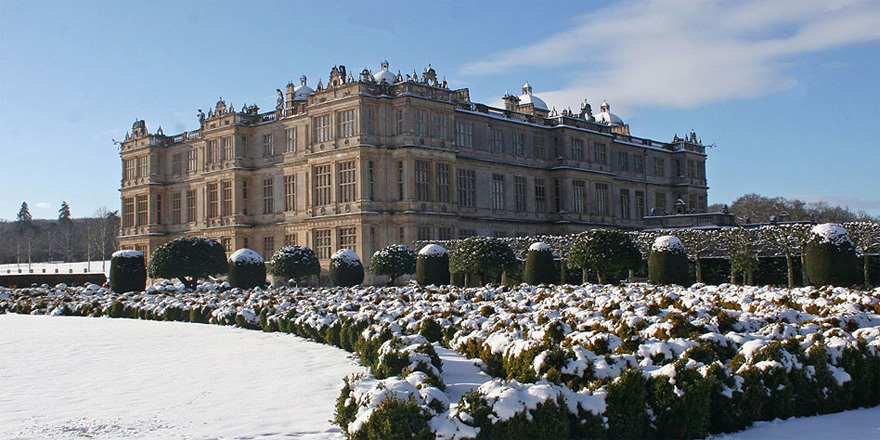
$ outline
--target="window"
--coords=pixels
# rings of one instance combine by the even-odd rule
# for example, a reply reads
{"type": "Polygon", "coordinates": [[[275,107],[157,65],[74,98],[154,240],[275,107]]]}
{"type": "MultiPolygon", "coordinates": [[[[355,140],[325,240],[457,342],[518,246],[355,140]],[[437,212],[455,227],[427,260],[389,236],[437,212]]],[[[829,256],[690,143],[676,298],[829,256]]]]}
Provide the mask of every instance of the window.
{"type": "Polygon", "coordinates": [[[674,172],[673,177],[683,177],[682,163],[681,160],[674,160],[675,174],[674,172]]]}
{"type": "Polygon", "coordinates": [[[405,243],[405,228],[403,227],[399,227],[398,231],[399,239],[399,243],[405,243]]]}
{"type": "Polygon", "coordinates": [[[465,207],[475,207],[475,196],[476,192],[475,185],[475,171],[471,170],[466,170],[458,169],[458,201],[460,206],[465,207]]]}
{"type": "Polygon", "coordinates": [[[417,226],[416,232],[417,240],[422,241],[427,241],[431,240],[431,236],[432,228],[429,226],[417,226]]]}
{"type": "Polygon", "coordinates": [[[607,163],[607,146],[604,144],[596,143],[594,153],[594,161],[598,164],[603,164],[603,165],[607,163]]]}
{"type": "Polygon", "coordinates": [[[696,165],[694,160],[688,160],[687,163],[687,177],[693,179],[697,178],[696,177],[696,165]]]}
{"type": "Polygon", "coordinates": [[[688,200],[688,207],[691,212],[696,212],[697,210],[698,204],[698,200],[697,195],[693,194],[690,194],[688,200]]]}
{"type": "Polygon", "coordinates": [[[139,226],[148,225],[148,199],[146,195],[137,195],[136,198],[136,207],[137,211],[136,216],[136,224],[139,226]]]}
{"type": "Polygon", "coordinates": [[[573,160],[580,161],[584,161],[584,145],[582,140],[578,139],[572,139],[571,150],[572,155],[571,156],[573,160]]]}
{"type": "Polygon", "coordinates": [[[291,246],[295,245],[297,240],[296,237],[296,233],[291,233],[289,234],[285,234],[284,237],[284,246],[291,246]]]}
{"type": "Polygon", "coordinates": [[[495,153],[503,153],[504,149],[503,137],[503,133],[501,129],[496,129],[492,128],[491,131],[491,136],[490,140],[492,152],[495,153]]]}
{"type": "Polygon", "coordinates": [[[417,110],[415,111],[416,123],[416,136],[428,136],[428,121],[427,114],[425,111],[417,110]]]}
{"type": "Polygon", "coordinates": [[[197,151],[194,147],[187,152],[187,165],[186,172],[193,172],[197,170],[197,151]]]}
{"type": "Polygon", "coordinates": [[[182,171],[182,153],[177,153],[172,156],[172,174],[179,175],[182,171]]]}
{"type": "Polygon", "coordinates": [[[226,217],[231,215],[232,213],[233,198],[232,181],[230,180],[225,180],[221,182],[222,194],[221,212],[221,216],[226,217]]]}
{"type": "Polygon", "coordinates": [[[242,214],[244,215],[248,215],[248,186],[247,181],[242,181],[242,214]]]}
{"type": "Polygon", "coordinates": [[[364,133],[369,134],[376,134],[375,123],[376,125],[375,109],[372,107],[368,107],[366,111],[364,118],[363,129],[364,133]]]}
{"type": "Polygon", "coordinates": [[[555,158],[560,159],[562,158],[562,154],[559,143],[559,139],[554,137],[553,139],[552,137],[552,146],[551,157],[555,158]]]}
{"type": "Polygon", "coordinates": [[[218,185],[215,181],[215,183],[209,183],[207,186],[208,201],[207,212],[207,218],[211,219],[219,217],[219,194],[218,185]]]}
{"type": "Polygon", "coordinates": [[[640,174],[645,172],[645,159],[644,155],[637,153],[633,153],[633,171],[640,174]]]}
{"type": "Polygon", "coordinates": [[[432,117],[432,126],[434,134],[434,137],[441,139],[448,139],[448,119],[446,115],[438,114],[433,114],[432,117]]]}
{"type": "Polygon", "coordinates": [[[644,191],[635,191],[635,198],[636,208],[635,213],[637,219],[642,219],[646,214],[646,200],[644,191]]]}
{"type": "Polygon", "coordinates": [[[449,169],[449,164],[438,163],[436,166],[437,194],[437,201],[443,203],[449,203],[450,184],[449,169]]]}
{"type": "Polygon", "coordinates": [[[329,115],[320,116],[313,118],[313,124],[315,132],[315,142],[326,142],[332,139],[332,120],[331,115],[327,114],[329,115]]]}
{"type": "Polygon", "coordinates": [[[313,176],[314,174],[315,196],[315,205],[321,206],[322,205],[326,205],[331,203],[331,169],[330,165],[314,166],[313,176]]]}
{"type": "Polygon", "coordinates": [[[221,148],[222,160],[229,160],[233,159],[232,142],[232,138],[228,136],[221,139],[221,148]]]}
{"type": "Polygon", "coordinates": [[[248,139],[245,135],[240,138],[240,142],[237,149],[237,153],[239,157],[245,157],[245,158],[249,156],[248,139]]]}
{"type": "Polygon", "coordinates": [[[136,178],[135,165],[135,159],[125,159],[123,162],[124,173],[123,174],[125,180],[132,180],[136,178]]]}
{"type": "Polygon", "coordinates": [[[149,161],[147,156],[142,156],[137,158],[137,177],[142,178],[149,176],[149,161]]]}
{"type": "Polygon", "coordinates": [[[296,208],[296,194],[295,190],[296,184],[296,175],[285,175],[284,178],[284,185],[283,189],[284,197],[284,211],[294,211],[296,208]]]}
{"type": "Polygon", "coordinates": [[[349,203],[355,201],[356,193],[356,161],[347,161],[337,164],[338,182],[339,191],[338,202],[343,203],[349,203]]]}
{"type": "Polygon", "coordinates": [[[397,162],[398,176],[398,192],[399,200],[404,200],[404,165],[402,161],[397,162]]]}
{"type": "Polygon", "coordinates": [[[328,228],[327,230],[315,230],[313,239],[316,253],[319,259],[328,259],[331,255],[331,232],[328,228]]]}
{"type": "Polygon", "coordinates": [[[620,151],[622,152],[618,152],[618,167],[620,171],[629,171],[629,154],[626,152],[620,151]]]}
{"type": "Polygon", "coordinates": [[[205,157],[206,163],[214,163],[220,160],[218,140],[214,139],[209,141],[208,139],[205,153],[206,159],[205,157]]]}
{"type": "Polygon", "coordinates": [[[587,204],[587,191],[586,182],[582,180],[572,180],[572,210],[576,213],[585,213],[587,204]]]}
{"type": "Polygon", "coordinates": [[[526,178],[522,176],[514,176],[514,186],[515,208],[517,212],[526,212],[526,178]]]}
{"type": "Polygon", "coordinates": [[[263,255],[266,260],[270,259],[274,253],[274,236],[263,236],[263,255]]]}
{"type": "Polygon", "coordinates": [[[524,156],[524,134],[518,133],[514,133],[512,136],[512,142],[513,154],[519,156],[524,156]]]}
{"type": "Polygon", "coordinates": [[[286,128],[285,135],[285,153],[295,153],[297,150],[297,127],[286,128]]]}
{"type": "Polygon", "coordinates": [[[197,206],[197,197],[196,190],[192,189],[187,190],[186,196],[187,212],[187,222],[196,222],[197,206]]]}
{"type": "Polygon", "coordinates": [[[354,109],[349,110],[338,112],[339,128],[339,137],[347,137],[354,136],[355,132],[356,114],[354,109]]]}
{"type": "Polygon", "coordinates": [[[374,161],[367,161],[368,169],[368,193],[367,195],[368,199],[372,200],[374,196],[374,161]]]}
{"type": "Polygon", "coordinates": [[[171,205],[171,224],[177,224],[181,223],[182,218],[181,217],[181,192],[176,192],[172,194],[171,205]]]}
{"type": "Polygon", "coordinates": [[[492,177],[493,209],[496,209],[500,210],[505,208],[504,183],[504,175],[500,174],[493,174],[492,177]]]}
{"type": "Polygon", "coordinates": [[[473,125],[470,123],[460,122],[456,122],[456,144],[460,146],[469,148],[473,148],[473,125]]]}
{"type": "Polygon", "coordinates": [[[655,198],[655,207],[657,211],[656,215],[665,215],[667,212],[667,201],[665,193],[656,193],[655,198]]]}
{"type": "Polygon", "coordinates": [[[263,180],[263,214],[269,214],[274,213],[274,178],[267,178],[263,180]]]}
{"type": "Polygon", "coordinates": [[[126,228],[134,226],[134,197],[127,197],[123,199],[123,227],[127,227],[126,228]]]}
{"type": "Polygon", "coordinates": [[[438,227],[437,230],[437,240],[449,240],[453,239],[453,231],[452,227],[438,227]]]}
{"type": "Polygon", "coordinates": [[[545,157],[544,136],[535,136],[533,140],[533,155],[535,158],[544,159],[545,157]]]}
{"type": "Polygon", "coordinates": [[[602,183],[596,183],[595,186],[596,190],[597,212],[600,215],[610,215],[609,196],[609,188],[608,184],[602,183]]]}
{"type": "Polygon", "coordinates": [[[221,239],[221,245],[223,246],[226,253],[230,253],[232,250],[232,242],[231,238],[225,237],[221,239]]]}
{"type": "Polygon", "coordinates": [[[665,161],[663,158],[655,157],[654,160],[654,175],[658,177],[665,177],[665,161]]]}
{"type": "Polygon", "coordinates": [[[619,197],[620,215],[621,219],[631,219],[630,193],[630,189],[620,189],[619,197]]]}
{"type": "Polygon", "coordinates": [[[403,110],[399,109],[395,111],[397,134],[403,134],[404,132],[404,123],[403,110]]]}
{"type": "Polygon", "coordinates": [[[459,232],[459,238],[464,239],[462,238],[467,238],[471,237],[476,236],[476,230],[468,229],[460,229],[459,232]]]}
{"type": "Polygon", "coordinates": [[[502,231],[496,230],[494,231],[493,232],[493,237],[496,238],[504,238],[508,236],[508,235],[507,231],[502,231]]]}
{"type": "Polygon", "coordinates": [[[563,208],[561,194],[561,187],[559,179],[553,179],[553,184],[555,211],[558,212],[562,212],[563,208]]]}
{"type": "Polygon", "coordinates": [[[415,179],[416,199],[420,201],[429,201],[429,165],[427,161],[415,160],[415,179]]]}
{"type": "Polygon", "coordinates": [[[273,133],[267,133],[263,135],[263,144],[262,157],[271,157],[275,155],[274,142],[274,138],[273,133]]]}
{"type": "Polygon", "coordinates": [[[357,250],[357,229],[354,227],[350,227],[346,228],[339,228],[338,233],[339,249],[350,249],[356,252],[357,250]]]}
{"type": "Polygon", "coordinates": [[[547,212],[546,180],[537,177],[534,182],[535,184],[535,208],[536,212],[547,212]]]}

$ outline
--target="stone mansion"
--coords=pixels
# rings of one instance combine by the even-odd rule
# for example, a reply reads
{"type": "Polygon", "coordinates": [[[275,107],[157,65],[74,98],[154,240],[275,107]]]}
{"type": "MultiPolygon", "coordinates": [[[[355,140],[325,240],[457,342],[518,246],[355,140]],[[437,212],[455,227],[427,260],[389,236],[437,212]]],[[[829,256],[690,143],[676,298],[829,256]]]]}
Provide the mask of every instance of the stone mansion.
{"type": "Polygon", "coordinates": [[[415,240],[441,240],[474,236],[508,236],[575,233],[593,227],[643,228],[646,216],[674,212],[704,213],[707,203],[704,147],[695,134],[665,142],[631,136],[629,127],[603,102],[596,113],[585,100],[579,111],[550,109],[526,82],[520,95],[504,95],[501,109],[470,101],[468,89],[451,90],[430,65],[421,75],[392,73],[386,61],[376,74],[366,69],[354,76],[343,66],[333,67],[326,85],[308,86],[305,77],[278,90],[277,107],[264,113],[255,105],[234,108],[221,99],[206,114],[199,109],[197,129],[178,134],[150,133],[144,121],[137,120],[121,145],[122,175],[120,248],[141,250],[148,256],[160,244],[181,236],[206,236],[224,244],[228,253],[247,246],[269,259],[277,248],[290,244],[308,245],[324,260],[339,248],[352,248],[367,265],[373,252],[393,243],[412,245],[415,240]]]}

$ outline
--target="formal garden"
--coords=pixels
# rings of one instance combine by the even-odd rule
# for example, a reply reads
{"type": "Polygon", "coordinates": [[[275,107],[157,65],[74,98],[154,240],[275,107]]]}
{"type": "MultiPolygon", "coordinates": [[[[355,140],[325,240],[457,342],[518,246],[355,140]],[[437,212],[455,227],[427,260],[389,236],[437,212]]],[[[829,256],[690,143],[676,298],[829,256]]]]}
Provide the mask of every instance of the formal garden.
{"type": "Polygon", "coordinates": [[[154,252],[146,266],[140,252],[120,251],[113,258],[109,287],[62,285],[0,290],[0,312],[70,316],[102,316],[238,326],[255,330],[290,333],[355,353],[370,373],[345,379],[333,419],[351,439],[422,438],[426,439],[701,438],[709,434],[738,431],[757,421],[828,413],[880,404],[880,289],[867,287],[877,279],[878,227],[874,224],[776,225],[753,229],[687,230],[630,233],[596,229],[573,236],[495,239],[480,236],[452,242],[418,243],[418,251],[395,244],[375,253],[366,266],[350,249],[335,252],[328,267],[331,286],[315,286],[314,280],[321,269],[314,252],[303,246],[284,247],[267,260],[245,248],[227,258],[221,245],[205,238],[174,239],[154,252]],[[453,401],[445,391],[440,346],[476,361],[491,378],[453,401]],[[363,286],[365,272],[388,277],[387,286],[363,286]],[[267,273],[276,280],[275,287],[267,287],[267,273]]]}

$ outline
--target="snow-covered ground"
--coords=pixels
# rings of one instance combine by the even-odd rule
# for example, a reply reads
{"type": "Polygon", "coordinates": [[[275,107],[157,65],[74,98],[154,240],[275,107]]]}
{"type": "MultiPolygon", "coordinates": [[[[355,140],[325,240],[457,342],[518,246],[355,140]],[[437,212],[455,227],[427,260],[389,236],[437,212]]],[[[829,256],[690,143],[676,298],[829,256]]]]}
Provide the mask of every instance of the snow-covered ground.
{"type": "Polygon", "coordinates": [[[13,274],[25,274],[32,273],[36,274],[43,273],[104,273],[109,276],[110,264],[110,260],[104,261],[78,262],[54,262],[29,263],[7,264],[0,264],[0,275],[13,274]]]}
{"type": "Polygon", "coordinates": [[[227,438],[246,439],[254,438],[343,439],[340,429],[329,422],[345,376],[363,370],[344,351],[289,335],[207,325],[122,319],[0,315],[0,439],[128,438],[173,439],[227,438]]]}
{"type": "Polygon", "coordinates": [[[880,439],[880,406],[871,408],[854,410],[845,412],[812,417],[795,418],[782,421],[758,422],[748,429],[737,433],[715,436],[708,439],[713,440],[825,440],[829,439],[864,440],[875,440],[880,439]]]}

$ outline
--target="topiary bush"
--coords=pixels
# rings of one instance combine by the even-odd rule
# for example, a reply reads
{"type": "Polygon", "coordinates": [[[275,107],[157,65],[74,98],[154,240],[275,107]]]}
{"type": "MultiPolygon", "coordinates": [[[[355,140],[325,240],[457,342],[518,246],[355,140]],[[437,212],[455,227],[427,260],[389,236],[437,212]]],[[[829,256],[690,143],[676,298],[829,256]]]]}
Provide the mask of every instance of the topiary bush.
{"type": "Polygon", "coordinates": [[[649,279],[651,283],[661,285],[666,284],[691,285],[691,280],[689,270],[690,265],[685,248],[677,237],[671,236],[659,236],[654,242],[652,246],[648,262],[649,270],[649,279]]]}
{"type": "Polygon", "coordinates": [[[640,251],[628,234],[619,231],[604,229],[595,229],[582,232],[575,237],[569,254],[568,265],[570,269],[590,269],[596,271],[597,279],[600,284],[607,284],[609,276],[613,272],[630,269],[634,270],[638,268],[642,260],[640,251]]]}
{"type": "Polygon", "coordinates": [[[303,246],[295,245],[293,246],[286,246],[275,252],[268,265],[268,271],[271,275],[288,279],[293,279],[299,285],[305,279],[311,276],[320,274],[320,266],[319,261],[315,253],[310,248],[303,246]]]}
{"type": "Polygon", "coordinates": [[[497,238],[485,237],[471,237],[462,241],[450,257],[450,271],[457,273],[468,273],[478,275],[483,285],[497,278],[499,274],[519,263],[509,244],[505,241],[497,238]]]}
{"type": "Polygon", "coordinates": [[[822,286],[826,285],[843,286],[855,285],[858,281],[858,262],[854,246],[845,229],[839,225],[831,223],[816,225],[811,229],[809,238],[806,247],[806,263],[809,280],[815,285],[822,286]]]}
{"type": "Polygon", "coordinates": [[[259,286],[264,286],[266,282],[266,266],[263,258],[256,252],[250,249],[244,248],[238,250],[231,255],[228,260],[228,280],[231,286],[239,288],[248,289],[259,286]]]}
{"type": "Polygon", "coordinates": [[[123,250],[113,253],[111,257],[110,278],[110,287],[114,292],[121,293],[134,291],[138,292],[145,291],[147,275],[143,253],[138,251],[130,250],[123,250]]]}
{"type": "Polygon", "coordinates": [[[402,275],[415,273],[416,267],[416,253],[410,247],[403,245],[390,245],[385,248],[375,252],[372,256],[370,262],[370,270],[373,274],[389,276],[388,286],[393,285],[396,279],[402,275]]]}
{"type": "Polygon", "coordinates": [[[431,429],[429,422],[431,415],[424,409],[411,397],[406,400],[394,395],[390,395],[379,403],[367,421],[357,431],[350,433],[349,438],[353,440],[404,440],[408,439],[423,440],[433,440],[435,436],[431,429]]]}
{"type": "Polygon", "coordinates": [[[352,249],[340,249],[333,254],[330,259],[329,272],[330,281],[334,286],[345,287],[351,287],[362,283],[364,279],[364,268],[357,254],[352,249]]]}
{"type": "Polygon", "coordinates": [[[170,241],[158,247],[151,255],[148,274],[153,278],[178,278],[188,289],[195,289],[198,279],[213,275],[225,274],[228,270],[224,247],[214,240],[202,237],[182,237],[170,241]]]}
{"type": "Polygon", "coordinates": [[[450,284],[450,278],[449,263],[450,261],[449,254],[445,248],[435,244],[430,244],[425,246],[419,251],[416,262],[416,279],[419,285],[425,286],[434,284],[438,286],[450,284]]]}
{"type": "Polygon", "coordinates": [[[553,284],[556,282],[558,273],[553,254],[550,248],[546,243],[540,242],[536,242],[529,247],[523,276],[524,282],[531,285],[546,284],[553,284]]]}

